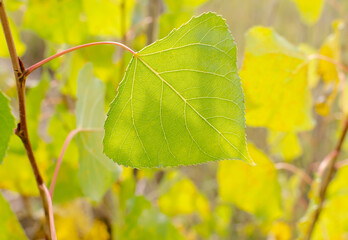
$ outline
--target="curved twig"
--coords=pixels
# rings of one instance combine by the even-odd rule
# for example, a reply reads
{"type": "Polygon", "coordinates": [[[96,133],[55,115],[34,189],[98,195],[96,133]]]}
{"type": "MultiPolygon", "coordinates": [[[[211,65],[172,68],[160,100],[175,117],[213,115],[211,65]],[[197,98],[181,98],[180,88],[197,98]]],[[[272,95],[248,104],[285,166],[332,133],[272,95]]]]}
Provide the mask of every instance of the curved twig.
{"type": "Polygon", "coordinates": [[[102,129],[88,129],[78,128],[80,129],[75,129],[70,132],[66,138],[63,145],[61,152],[57,161],[54,173],[52,179],[49,192],[51,198],[53,198],[53,195],[56,182],[60,168],[61,164],[63,160],[64,155],[71,141],[76,134],[80,132],[98,131],[102,131],[102,129]]]}
{"type": "Polygon", "coordinates": [[[336,61],[336,60],[326,56],[319,54],[313,54],[308,56],[308,60],[314,60],[316,59],[326,61],[331,63],[335,65],[344,71],[344,72],[348,73],[348,67],[343,64],[343,63],[336,61]]]}
{"type": "Polygon", "coordinates": [[[343,167],[348,165],[348,159],[341,161],[335,164],[336,169],[339,169],[343,167]]]}
{"type": "Polygon", "coordinates": [[[46,186],[46,185],[39,186],[45,194],[47,200],[49,212],[49,217],[50,221],[49,222],[51,238],[53,240],[57,240],[57,238],[55,230],[54,218],[53,209],[52,200],[49,192],[46,186]]]}
{"type": "Polygon", "coordinates": [[[31,73],[38,68],[54,59],[66,54],[74,51],[80,49],[92,46],[99,45],[114,45],[119,46],[128,51],[134,55],[138,54],[127,46],[123,44],[118,42],[107,41],[103,41],[101,42],[97,42],[89,43],[77,46],[64,50],[61,52],[55,54],[35,64],[27,68],[25,72],[24,73],[25,76],[27,76],[31,73]]]}
{"type": "Polygon", "coordinates": [[[276,163],[275,165],[276,169],[281,169],[286,170],[293,173],[298,174],[303,180],[305,182],[309,185],[313,184],[312,183],[312,180],[310,176],[304,171],[302,169],[298,168],[295,166],[288,163],[276,163]]]}
{"type": "Polygon", "coordinates": [[[345,118],[342,132],[338,142],[333,152],[328,155],[324,160],[323,166],[321,166],[319,170],[322,174],[321,179],[321,183],[319,187],[318,197],[319,201],[318,205],[313,214],[313,217],[311,222],[310,223],[306,238],[304,239],[308,240],[311,239],[311,236],[315,226],[319,218],[322,209],[324,204],[326,192],[330,182],[335,172],[336,168],[337,167],[335,167],[338,156],[340,153],[343,142],[347,134],[348,130],[348,120],[346,119],[345,118]]]}

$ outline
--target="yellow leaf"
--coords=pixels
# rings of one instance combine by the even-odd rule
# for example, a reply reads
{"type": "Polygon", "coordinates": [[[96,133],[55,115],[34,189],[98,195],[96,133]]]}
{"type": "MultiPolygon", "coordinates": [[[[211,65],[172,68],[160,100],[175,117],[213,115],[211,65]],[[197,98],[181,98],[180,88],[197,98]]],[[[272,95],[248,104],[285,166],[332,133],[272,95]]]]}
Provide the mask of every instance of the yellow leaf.
{"type": "Polygon", "coordinates": [[[311,115],[311,97],[307,81],[308,72],[304,54],[271,29],[263,27],[254,27],[246,34],[246,47],[243,66],[240,72],[243,88],[245,93],[246,109],[246,121],[247,125],[255,127],[267,127],[272,130],[279,131],[291,131],[310,130],[313,126],[313,121],[311,115]]]}
{"type": "Polygon", "coordinates": [[[91,229],[83,238],[85,240],[95,239],[102,240],[106,240],[110,239],[110,238],[106,224],[96,219],[91,229]]]}
{"type": "Polygon", "coordinates": [[[341,107],[345,115],[348,116],[348,103],[347,105],[348,101],[348,84],[346,84],[343,90],[343,96],[341,102],[341,107]]]}
{"type": "Polygon", "coordinates": [[[269,131],[268,137],[267,140],[269,145],[271,149],[271,153],[275,155],[281,156],[283,158],[287,161],[290,161],[298,157],[302,154],[302,148],[299,141],[297,134],[293,132],[279,132],[269,131]]]}
{"type": "Polygon", "coordinates": [[[117,36],[121,37],[125,35],[128,31],[130,26],[131,26],[132,14],[135,2],[134,0],[83,0],[83,6],[87,19],[89,31],[91,35],[98,36],[117,36]],[[107,20],[106,21],[105,16],[108,16],[107,20]]]}
{"type": "MultiPolygon", "coordinates": [[[[315,58],[314,58],[306,60],[308,61],[308,82],[309,88],[314,88],[318,83],[320,79],[319,75],[318,74],[318,68],[319,60],[315,58]]],[[[307,57],[308,57],[317,53],[316,49],[315,49],[308,45],[304,44],[300,44],[299,47],[301,51],[307,55],[307,57]]]]}
{"type": "Polygon", "coordinates": [[[199,193],[197,189],[191,180],[187,178],[184,178],[173,185],[173,187],[166,193],[159,198],[158,203],[160,210],[164,213],[169,216],[174,216],[182,214],[191,214],[196,211],[204,218],[209,216],[210,210],[209,203],[205,196],[199,193]]]}
{"type": "MultiPolygon", "coordinates": [[[[34,175],[32,174],[30,163],[28,159],[21,141],[17,136],[12,136],[9,145],[9,150],[3,162],[0,166],[0,188],[11,190],[27,196],[38,196],[38,192],[34,175]]],[[[50,163],[49,160],[47,150],[45,146],[44,142],[40,141],[37,149],[35,149],[37,156],[37,162],[40,167],[41,173],[44,179],[47,179],[46,171],[50,163]]]]}
{"type": "Polygon", "coordinates": [[[335,100],[337,95],[338,85],[337,83],[329,83],[325,85],[324,90],[324,94],[320,96],[319,97],[316,101],[315,105],[315,109],[317,113],[323,116],[327,116],[330,112],[331,107],[335,100]]]}
{"type": "MultiPolygon", "coordinates": [[[[341,32],[342,30],[344,25],[342,20],[337,20],[333,22],[333,28],[334,32],[326,38],[326,39],[321,47],[319,51],[319,54],[326,57],[331,59],[337,62],[341,62],[340,45],[341,32]]],[[[321,77],[325,83],[333,82],[337,82],[339,81],[338,70],[337,66],[334,64],[328,61],[324,60],[319,60],[318,73],[321,77]]]]}
{"type": "MultiPolygon", "coordinates": [[[[323,80],[325,84],[323,88],[324,93],[318,98],[316,102],[315,107],[317,113],[323,116],[327,116],[329,114],[331,107],[334,102],[336,98],[337,94],[339,80],[339,70],[337,66],[332,62],[324,59],[320,59],[318,66],[318,73],[323,80]]],[[[334,33],[328,36],[321,47],[319,52],[322,57],[326,58],[331,59],[336,62],[341,62],[340,43],[341,33],[344,24],[342,20],[335,20],[333,24],[334,33]]]]}
{"type": "Polygon", "coordinates": [[[250,143],[248,147],[252,160],[253,158],[257,166],[252,166],[239,161],[224,161],[220,162],[217,176],[219,185],[219,194],[222,200],[234,204],[239,208],[254,215],[258,218],[264,221],[271,221],[278,218],[282,215],[280,187],[277,178],[277,172],[274,165],[267,157],[267,156],[250,143]]]}
{"type": "Polygon", "coordinates": [[[295,3],[298,10],[304,23],[308,25],[312,25],[317,22],[321,15],[324,5],[324,0],[291,0],[295,3]]]}
{"type": "Polygon", "coordinates": [[[283,222],[277,222],[272,225],[269,235],[269,240],[290,240],[291,238],[291,231],[290,226],[283,222]]]}
{"type": "Polygon", "coordinates": [[[62,205],[55,210],[55,222],[57,233],[58,239],[63,240],[77,240],[84,239],[82,240],[93,239],[104,240],[111,239],[107,230],[107,226],[102,222],[98,220],[94,220],[91,207],[85,202],[81,200],[77,200],[68,204],[62,205]]]}

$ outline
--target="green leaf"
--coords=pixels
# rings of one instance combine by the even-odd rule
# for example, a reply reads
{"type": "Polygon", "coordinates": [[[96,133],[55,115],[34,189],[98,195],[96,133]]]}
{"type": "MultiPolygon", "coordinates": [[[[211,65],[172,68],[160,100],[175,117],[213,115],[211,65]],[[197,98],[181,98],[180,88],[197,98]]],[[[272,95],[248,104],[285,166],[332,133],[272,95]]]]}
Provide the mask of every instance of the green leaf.
{"type": "Polygon", "coordinates": [[[88,63],[81,70],[78,78],[77,97],[78,98],[76,110],[77,129],[82,129],[93,130],[91,131],[82,131],[77,138],[79,151],[79,174],[80,182],[83,192],[93,200],[98,201],[102,198],[107,189],[115,182],[118,177],[120,172],[120,168],[102,153],[103,124],[105,117],[104,108],[105,88],[103,83],[93,76],[93,69],[92,64],[88,63]]]}
{"type": "Polygon", "coordinates": [[[0,93],[0,164],[5,155],[11,135],[14,133],[15,123],[15,121],[13,115],[11,114],[11,110],[9,106],[9,101],[7,97],[1,92],[0,93]]]}
{"type": "Polygon", "coordinates": [[[0,224],[1,228],[0,235],[0,239],[5,240],[23,240],[27,239],[27,238],[21,226],[16,217],[12,211],[10,205],[2,195],[0,191],[0,224]]]}
{"type": "Polygon", "coordinates": [[[314,124],[311,114],[311,96],[308,84],[308,70],[305,55],[298,48],[287,41],[270,28],[262,27],[254,27],[247,32],[246,39],[246,49],[245,49],[243,66],[240,72],[244,90],[246,103],[246,119],[247,125],[255,127],[266,127],[272,130],[285,132],[311,130],[314,124]]]}
{"type": "Polygon", "coordinates": [[[119,164],[136,168],[186,165],[195,164],[224,159],[239,159],[251,163],[246,146],[245,137],[244,99],[236,64],[236,46],[225,22],[221,17],[213,13],[207,13],[193,19],[177,30],[175,30],[165,38],[143,49],[133,57],[129,65],[124,78],[119,87],[118,94],[111,105],[105,125],[104,153],[119,164]]]}
{"type": "Polygon", "coordinates": [[[260,220],[270,223],[274,220],[282,216],[281,199],[281,189],[277,179],[277,171],[274,165],[267,156],[253,145],[249,144],[248,147],[251,156],[254,160],[257,166],[250,166],[238,161],[223,161],[220,163],[217,176],[219,185],[219,194],[222,200],[234,204],[239,208],[256,216],[260,220]]]}

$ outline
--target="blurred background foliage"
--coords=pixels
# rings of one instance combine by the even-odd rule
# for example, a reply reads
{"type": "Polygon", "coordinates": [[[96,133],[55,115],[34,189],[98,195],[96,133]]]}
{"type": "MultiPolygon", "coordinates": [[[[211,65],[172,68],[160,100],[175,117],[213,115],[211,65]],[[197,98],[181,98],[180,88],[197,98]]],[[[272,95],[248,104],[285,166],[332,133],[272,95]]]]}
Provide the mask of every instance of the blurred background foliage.
{"type": "MultiPolygon", "coordinates": [[[[238,47],[238,60],[246,104],[246,118],[250,154],[258,166],[253,167],[241,162],[227,161],[187,167],[146,170],[129,169],[108,164],[99,145],[89,141],[102,138],[99,133],[79,133],[70,144],[65,155],[53,198],[58,239],[193,239],[295,239],[306,231],[315,199],[313,192],[316,186],[316,169],[324,157],[334,148],[344,116],[348,114],[348,86],[345,82],[347,71],[340,63],[348,61],[347,40],[348,0],[89,0],[5,0],[17,50],[26,67],[63,49],[92,41],[120,41],[137,51],[178,27],[192,17],[206,11],[215,11],[226,19],[238,47]],[[303,171],[289,172],[288,163],[303,171]]],[[[28,80],[27,99],[28,123],[34,150],[46,183],[50,183],[56,162],[66,137],[73,130],[80,127],[102,127],[103,120],[96,112],[106,110],[114,97],[131,55],[114,46],[96,46],[71,53],[51,62],[32,74],[28,80]],[[82,116],[83,96],[88,96],[92,104],[101,96],[97,110],[82,116]],[[91,93],[87,93],[85,84],[94,86],[91,93]]],[[[0,166],[0,239],[42,239],[44,235],[43,215],[34,178],[22,144],[16,136],[12,136],[7,154],[0,166]]],[[[348,239],[348,169],[347,165],[348,147],[346,142],[338,166],[339,170],[329,187],[326,203],[312,239],[348,239]]],[[[9,97],[13,114],[18,117],[16,90],[4,37],[0,33],[0,88],[9,97]]]]}

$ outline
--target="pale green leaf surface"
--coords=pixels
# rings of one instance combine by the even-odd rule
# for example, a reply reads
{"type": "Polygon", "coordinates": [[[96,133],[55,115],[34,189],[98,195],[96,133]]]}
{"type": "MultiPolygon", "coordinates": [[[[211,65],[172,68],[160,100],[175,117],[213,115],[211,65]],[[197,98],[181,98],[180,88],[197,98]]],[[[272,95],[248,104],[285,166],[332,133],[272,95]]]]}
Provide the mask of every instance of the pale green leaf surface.
{"type": "Polygon", "coordinates": [[[10,109],[9,105],[9,101],[7,97],[1,92],[0,93],[0,163],[1,163],[6,153],[7,147],[8,149],[8,144],[11,136],[14,132],[15,125],[15,121],[10,109]]]}
{"type": "Polygon", "coordinates": [[[10,206],[9,204],[0,192],[0,239],[3,240],[26,240],[27,238],[21,226],[16,217],[12,211],[10,206]]]}
{"type": "Polygon", "coordinates": [[[93,76],[93,71],[92,64],[86,64],[81,70],[78,78],[77,97],[78,99],[76,109],[76,122],[77,128],[86,129],[94,129],[98,131],[82,132],[77,136],[79,152],[79,177],[83,193],[98,202],[103,196],[107,189],[115,182],[119,175],[121,169],[114,162],[106,157],[102,151],[103,125],[105,117],[104,108],[105,88],[103,83],[93,76]]]}
{"type": "Polygon", "coordinates": [[[224,159],[240,159],[252,163],[247,151],[245,139],[244,99],[236,64],[236,46],[225,22],[221,17],[213,13],[207,13],[193,19],[177,30],[175,30],[166,37],[143,49],[131,60],[124,78],[119,87],[118,94],[111,105],[105,125],[104,153],[118,163],[126,166],[139,167],[153,167],[187,165],[219,160],[224,159]]]}
{"type": "Polygon", "coordinates": [[[314,122],[311,115],[311,97],[307,81],[308,72],[304,55],[299,49],[292,45],[270,28],[262,27],[254,27],[247,32],[246,39],[246,46],[243,65],[240,74],[245,95],[246,105],[246,119],[247,125],[255,127],[266,127],[272,130],[285,132],[292,131],[310,130],[313,126],[314,122]]]}
{"type": "Polygon", "coordinates": [[[221,161],[219,167],[217,177],[219,185],[219,194],[222,200],[234,204],[239,208],[256,216],[257,218],[266,222],[270,222],[282,216],[283,211],[281,207],[281,189],[277,179],[277,171],[274,165],[268,157],[253,145],[249,144],[248,147],[251,156],[255,162],[257,166],[251,166],[238,161],[221,161]]]}
{"type": "MultiPolygon", "coordinates": [[[[65,202],[70,201],[75,198],[83,196],[78,175],[78,150],[77,145],[75,141],[71,141],[67,149],[66,150],[56,183],[55,188],[53,200],[54,203],[61,203],[65,202]]],[[[49,154],[49,159],[58,159],[60,153],[65,140],[71,130],[75,128],[75,115],[69,112],[65,105],[58,105],[55,110],[56,114],[50,119],[48,132],[52,140],[48,146],[47,146],[49,154]]],[[[47,176],[52,176],[55,168],[55,162],[47,169],[47,176]]]]}

